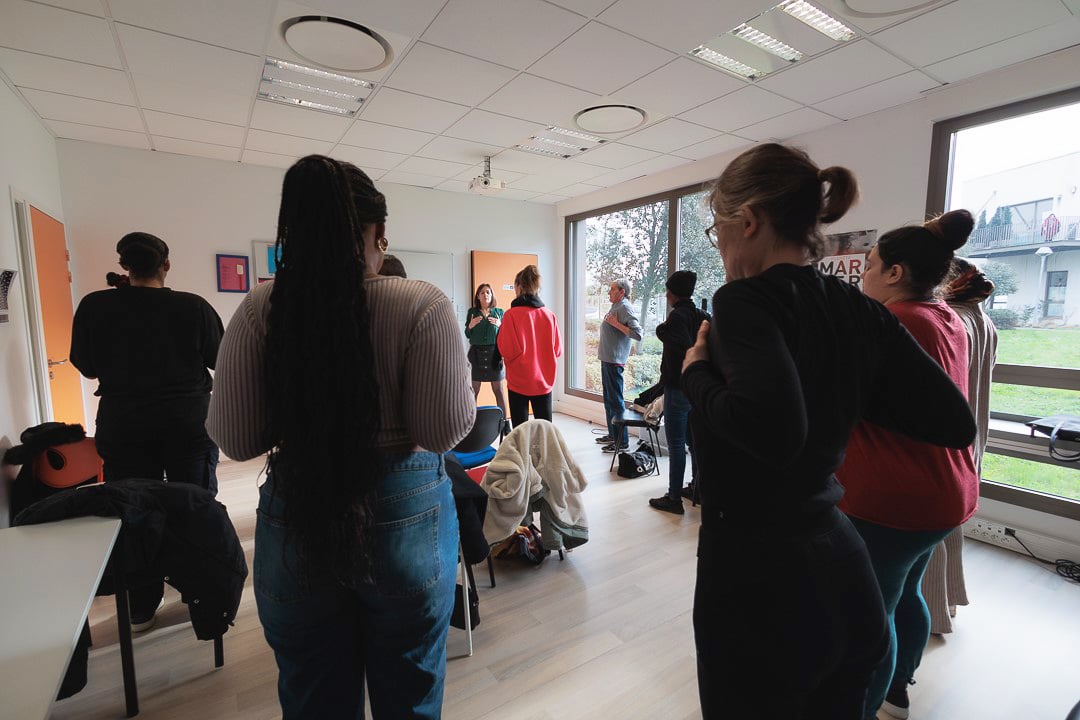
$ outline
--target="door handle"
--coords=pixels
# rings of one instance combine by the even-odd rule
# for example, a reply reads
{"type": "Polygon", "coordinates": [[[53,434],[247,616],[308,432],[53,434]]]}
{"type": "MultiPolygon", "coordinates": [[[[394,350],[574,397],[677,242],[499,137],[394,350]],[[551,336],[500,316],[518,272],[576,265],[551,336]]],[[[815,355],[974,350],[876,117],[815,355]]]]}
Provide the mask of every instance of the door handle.
{"type": "Polygon", "coordinates": [[[52,359],[48,359],[48,367],[50,367],[67,364],[69,359],[65,358],[65,359],[58,361],[53,361],[52,359]]]}

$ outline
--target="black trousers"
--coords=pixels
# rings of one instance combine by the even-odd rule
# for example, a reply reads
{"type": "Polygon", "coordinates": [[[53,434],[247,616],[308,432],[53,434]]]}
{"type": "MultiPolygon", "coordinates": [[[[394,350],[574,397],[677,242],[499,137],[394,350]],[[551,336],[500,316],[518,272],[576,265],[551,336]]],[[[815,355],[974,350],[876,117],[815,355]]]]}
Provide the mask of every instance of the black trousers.
{"type": "MultiPolygon", "coordinates": [[[[209,395],[158,400],[102,398],[98,409],[95,445],[104,462],[103,474],[106,482],[127,479],[167,480],[171,482],[187,482],[217,494],[216,470],[220,452],[205,430],[205,421],[209,404],[209,395]]],[[[129,588],[131,615],[134,621],[143,621],[152,616],[163,596],[164,586],[162,580],[129,588]]]]}
{"type": "Polygon", "coordinates": [[[520,394],[508,389],[508,402],[512,423],[515,428],[529,420],[529,407],[531,402],[534,419],[542,419],[552,421],[552,396],[550,392],[543,395],[531,396],[520,394]]]}
{"type": "Polygon", "coordinates": [[[728,527],[702,528],[694,609],[694,622],[698,661],[699,693],[704,718],[862,720],[866,694],[872,673],[887,653],[889,637],[882,599],[864,543],[844,514],[832,508],[806,531],[778,537],[780,532],[742,531],[728,527]]]}

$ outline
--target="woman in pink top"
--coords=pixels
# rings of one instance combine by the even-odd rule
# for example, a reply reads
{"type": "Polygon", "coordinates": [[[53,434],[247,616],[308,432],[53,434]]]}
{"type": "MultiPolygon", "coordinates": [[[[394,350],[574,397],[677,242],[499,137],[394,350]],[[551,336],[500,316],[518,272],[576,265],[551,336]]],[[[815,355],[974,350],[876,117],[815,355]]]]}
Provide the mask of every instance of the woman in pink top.
{"type": "Polygon", "coordinates": [[[534,418],[552,421],[552,405],[551,390],[555,381],[557,359],[562,355],[560,334],[554,314],[545,307],[539,296],[541,277],[535,265],[528,265],[516,275],[514,284],[517,297],[505,313],[497,340],[498,349],[505,362],[509,406],[513,427],[528,421],[530,402],[534,418]]]}
{"type": "MultiPolygon", "coordinates": [[[[847,513],[867,545],[890,621],[892,638],[890,653],[879,667],[868,690],[865,718],[873,719],[879,706],[895,718],[908,718],[907,691],[929,636],[930,616],[920,591],[921,579],[935,546],[976,511],[978,484],[971,448],[949,449],[921,442],[864,421],[851,434],[844,463],[837,474],[846,491],[839,507],[847,513]]],[[[956,210],[920,226],[903,227],[885,233],[870,253],[862,277],[864,293],[887,306],[928,354],[941,365],[961,391],[966,393],[968,381],[968,339],[964,325],[949,306],[935,297],[935,292],[946,276],[956,250],[965,244],[974,224],[967,210],[956,210]]],[[[932,415],[936,408],[927,405],[921,412],[932,415]]]]}

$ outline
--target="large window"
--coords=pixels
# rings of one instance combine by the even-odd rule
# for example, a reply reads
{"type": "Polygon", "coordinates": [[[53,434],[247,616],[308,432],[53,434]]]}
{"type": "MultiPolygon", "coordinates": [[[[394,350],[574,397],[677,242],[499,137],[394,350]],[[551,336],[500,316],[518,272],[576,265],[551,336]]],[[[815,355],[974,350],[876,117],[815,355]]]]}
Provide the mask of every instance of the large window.
{"type": "Polygon", "coordinates": [[[665,279],[676,269],[691,269],[699,275],[694,303],[707,302],[725,278],[719,254],[710,244],[704,231],[712,224],[712,215],[707,206],[707,193],[698,186],[568,218],[569,259],[568,312],[573,319],[569,328],[567,393],[596,398],[602,394],[598,348],[601,324],[609,309],[608,288],[613,281],[624,278],[632,285],[629,300],[643,328],[643,340],[635,344],[624,373],[625,397],[629,399],[659,381],[662,346],[656,335],[656,326],[665,320],[668,310],[665,295],[665,279]]]}
{"type": "Polygon", "coordinates": [[[1080,501],[1080,475],[1076,464],[1053,463],[1047,456],[1045,438],[1030,438],[1023,421],[1063,413],[1080,415],[1080,292],[1069,284],[1070,271],[1080,270],[1080,192],[1080,133],[1080,89],[937,123],[935,127],[928,210],[932,213],[959,208],[969,209],[976,218],[976,229],[961,252],[995,282],[996,291],[984,306],[998,330],[999,346],[991,396],[992,424],[988,454],[984,463],[984,495],[1080,518],[1080,504],[1048,501],[1047,496],[1080,501]]]}

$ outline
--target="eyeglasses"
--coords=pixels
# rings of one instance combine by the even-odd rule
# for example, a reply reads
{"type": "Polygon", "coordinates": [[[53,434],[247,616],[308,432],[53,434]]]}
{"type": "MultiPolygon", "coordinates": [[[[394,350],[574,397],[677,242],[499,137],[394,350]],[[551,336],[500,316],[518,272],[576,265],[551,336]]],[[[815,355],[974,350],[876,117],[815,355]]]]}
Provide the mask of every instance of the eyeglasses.
{"type": "Polygon", "coordinates": [[[716,221],[704,231],[708,241],[713,248],[718,250],[718,228],[721,223],[716,221]]]}

